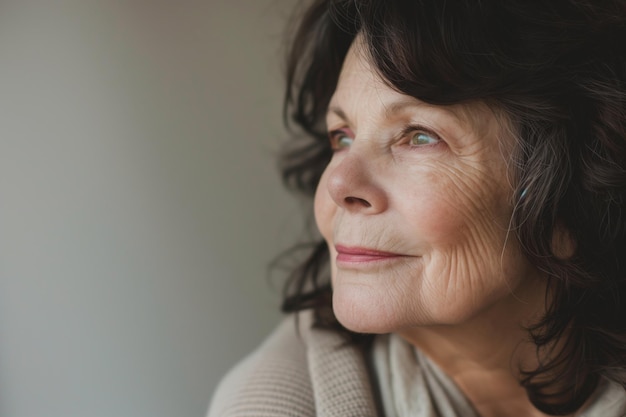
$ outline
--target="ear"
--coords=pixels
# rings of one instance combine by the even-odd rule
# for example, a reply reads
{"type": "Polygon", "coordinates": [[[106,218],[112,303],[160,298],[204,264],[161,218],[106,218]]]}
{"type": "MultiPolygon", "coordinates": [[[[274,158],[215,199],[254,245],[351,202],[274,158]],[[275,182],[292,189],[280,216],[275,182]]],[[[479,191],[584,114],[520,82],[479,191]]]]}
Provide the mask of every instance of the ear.
{"type": "Polygon", "coordinates": [[[561,222],[557,222],[552,237],[552,251],[555,256],[559,259],[565,260],[570,258],[574,255],[576,248],[576,242],[568,228],[565,227],[561,222]]]}

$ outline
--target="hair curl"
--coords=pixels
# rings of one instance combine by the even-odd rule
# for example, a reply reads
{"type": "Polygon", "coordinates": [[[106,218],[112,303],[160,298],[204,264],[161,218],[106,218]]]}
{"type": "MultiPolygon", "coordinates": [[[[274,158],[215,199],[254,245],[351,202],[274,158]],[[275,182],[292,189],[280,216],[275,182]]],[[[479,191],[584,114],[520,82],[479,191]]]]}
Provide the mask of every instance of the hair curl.
{"type": "MultiPolygon", "coordinates": [[[[310,139],[303,145],[288,150],[282,160],[282,175],[287,186],[312,197],[331,154],[324,124],[325,111],[338,80],[344,57],[356,35],[362,33],[375,68],[393,89],[432,104],[441,105],[481,101],[504,114],[510,122],[517,140],[514,151],[515,171],[514,185],[521,198],[513,214],[512,229],[529,261],[547,275],[549,294],[546,315],[529,330],[542,362],[536,370],[524,370],[521,382],[533,404],[541,411],[558,416],[577,411],[595,390],[602,377],[626,386],[626,41],[626,1],[613,0],[554,0],[540,3],[523,0],[477,1],[315,0],[301,17],[288,54],[285,118],[296,123],[310,139]],[[571,254],[564,255],[555,249],[555,239],[564,232],[575,243],[571,254]]],[[[315,310],[318,325],[334,328],[352,336],[353,342],[364,343],[369,337],[349,332],[340,325],[332,313],[328,247],[320,240],[303,263],[294,270],[286,286],[283,311],[315,310]]]]}

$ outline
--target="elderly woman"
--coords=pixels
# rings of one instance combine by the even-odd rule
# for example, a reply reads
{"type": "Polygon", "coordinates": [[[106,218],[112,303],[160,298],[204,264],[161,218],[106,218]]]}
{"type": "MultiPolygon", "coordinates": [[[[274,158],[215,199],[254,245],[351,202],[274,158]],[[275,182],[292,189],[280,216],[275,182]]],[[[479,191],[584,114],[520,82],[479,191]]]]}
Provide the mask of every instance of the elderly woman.
{"type": "Polygon", "coordinates": [[[556,415],[617,417],[626,415],[626,63],[626,2],[602,0],[498,1],[375,0],[317,0],[303,13],[288,58],[287,111],[311,141],[287,154],[283,172],[288,185],[314,196],[314,214],[322,240],[291,277],[283,309],[292,314],[256,352],[227,375],[214,397],[209,416],[535,416],[556,415]]]}

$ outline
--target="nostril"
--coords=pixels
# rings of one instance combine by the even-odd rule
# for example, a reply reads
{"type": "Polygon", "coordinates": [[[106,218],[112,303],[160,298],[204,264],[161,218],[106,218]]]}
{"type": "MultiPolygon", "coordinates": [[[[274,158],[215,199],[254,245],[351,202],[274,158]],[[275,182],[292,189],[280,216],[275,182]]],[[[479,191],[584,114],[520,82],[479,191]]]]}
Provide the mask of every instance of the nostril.
{"type": "Polygon", "coordinates": [[[366,200],[361,198],[355,197],[347,197],[346,196],[345,201],[348,205],[359,204],[367,208],[371,207],[371,204],[366,200]]]}

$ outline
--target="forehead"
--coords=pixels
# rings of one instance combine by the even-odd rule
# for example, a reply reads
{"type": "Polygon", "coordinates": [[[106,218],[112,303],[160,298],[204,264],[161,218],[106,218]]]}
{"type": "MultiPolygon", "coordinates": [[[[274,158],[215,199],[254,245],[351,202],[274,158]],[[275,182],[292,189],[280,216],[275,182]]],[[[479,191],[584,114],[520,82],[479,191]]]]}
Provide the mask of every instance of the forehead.
{"type": "Polygon", "coordinates": [[[362,35],[357,35],[346,56],[339,77],[337,86],[329,104],[328,113],[337,115],[343,119],[349,118],[351,112],[361,112],[371,110],[372,106],[364,106],[365,103],[377,103],[376,109],[380,112],[379,116],[387,118],[400,113],[404,110],[416,110],[420,109],[443,113],[453,118],[464,127],[478,133],[485,133],[493,128],[495,123],[501,127],[508,124],[501,112],[495,110],[484,102],[478,101],[448,105],[434,105],[425,102],[416,97],[401,93],[384,80],[376,69],[362,35]]]}

